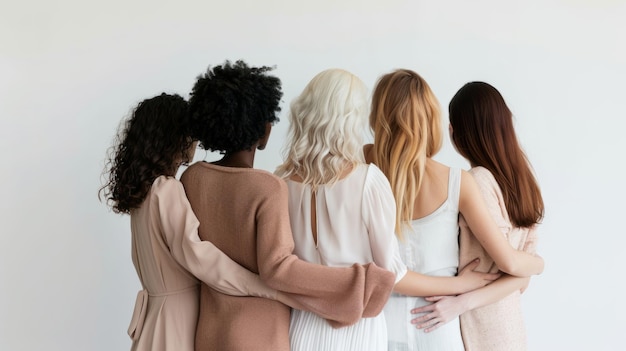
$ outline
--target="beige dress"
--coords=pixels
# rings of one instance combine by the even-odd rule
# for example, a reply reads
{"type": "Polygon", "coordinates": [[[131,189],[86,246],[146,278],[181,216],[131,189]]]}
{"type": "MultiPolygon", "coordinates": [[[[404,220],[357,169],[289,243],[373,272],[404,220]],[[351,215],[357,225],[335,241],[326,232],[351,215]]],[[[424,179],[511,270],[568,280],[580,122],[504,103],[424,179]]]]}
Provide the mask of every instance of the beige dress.
{"type": "Polygon", "coordinates": [[[234,295],[252,295],[274,297],[276,292],[263,284],[258,276],[241,267],[209,242],[201,242],[197,232],[199,223],[193,213],[181,183],[176,178],[161,176],[155,180],[143,204],[131,212],[132,250],[132,259],[143,288],[138,294],[135,309],[128,332],[132,339],[132,350],[150,351],[190,351],[194,349],[194,342],[199,306],[199,282],[194,275],[221,292],[234,295]]]}
{"type": "MultiPolygon", "coordinates": [[[[268,172],[256,169],[224,167],[203,162],[198,162],[187,169],[181,178],[190,202],[200,221],[199,234],[203,240],[209,240],[241,265],[256,273],[272,288],[289,293],[298,309],[312,311],[327,319],[333,320],[336,326],[355,324],[362,316],[373,317],[381,312],[394,284],[394,274],[372,264],[365,266],[355,265],[349,268],[333,268],[313,264],[300,260],[293,254],[294,243],[290,228],[287,185],[283,180],[268,172]]],[[[196,337],[196,350],[289,351],[289,336],[290,308],[277,301],[255,297],[236,297],[227,295],[203,284],[201,290],[200,312],[196,337]]]]}
{"type": "MultiPolygon", "coordinates": [[[[471,351],[511,351],[527,349],[526,335],[521,307],[521,294],[518,290],[496,303],[466,312],[460,316],[461,328],[465,349],[471,351]]],[[[534,253],[536,249],[536,235],[535,228],[523,228],[515,227],[511,224],[500,189],[493,175],[486,169],[482,167],[476,167],[470,170],[477,183],[492,217],[512,246],[516,249],[534,253]]],[[[484,272],[497,272],[498,268],[482,247],[469,228],[462,215],[459,220],[460,226],[460,266],[464,266],[476,257],[482,259],[477,270],[484,272]]]]}

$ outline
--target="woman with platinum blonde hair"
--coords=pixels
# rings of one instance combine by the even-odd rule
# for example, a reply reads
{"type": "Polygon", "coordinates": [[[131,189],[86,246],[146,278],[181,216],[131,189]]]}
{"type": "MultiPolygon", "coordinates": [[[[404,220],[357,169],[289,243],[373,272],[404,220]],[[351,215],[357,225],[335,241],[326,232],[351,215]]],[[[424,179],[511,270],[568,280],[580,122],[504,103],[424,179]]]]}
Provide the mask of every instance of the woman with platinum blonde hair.
{"type": "MultiPolygon", "coordinates": [[[[291,105],[289,133],[285,161],[277,170],[277,174],[286,179],[289,192],[289,214],[295,245],[294,253],[303,260],[332,267],[345,267],[372,262],[397,274],[394,290],[411,295],[431,295],[435,291],[453,294],[471,290],[485,285],[500,275],[473,272],[471,264],[459,277],[433,278],[409,272],[400,257],[394,233],[395,221],[395,202],[389,183],[383,173],[374,165],[367,165],[362,154],[363,137],[366,131],[369,101],[367,88],[359,78],[349,72],[339,69],[328,69],[316,75],[291,105]],[[444,285],[436,279],[443,279],[453,287],[442,291],[430,286],[444,285]]],[[[290,335],[291,351],[312,350],[385,350],[387,346],[387,331],[383,313],[371,318],[363,318],[354,325],[336,329],[314,313],[293,309],[291,316],[290,335]]]]}

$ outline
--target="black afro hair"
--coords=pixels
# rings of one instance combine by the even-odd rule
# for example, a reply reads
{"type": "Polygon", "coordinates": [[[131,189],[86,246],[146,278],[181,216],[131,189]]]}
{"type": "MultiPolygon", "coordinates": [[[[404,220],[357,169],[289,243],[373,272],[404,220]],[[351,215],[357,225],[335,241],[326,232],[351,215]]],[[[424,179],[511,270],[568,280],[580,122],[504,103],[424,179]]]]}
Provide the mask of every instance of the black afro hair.
{"type": "Polygon", "coordinates": [[[190,108],[191,132],[193,138],[198,140],[204,149],[212,151],[219,151],[224,154],[250,149],[265,133],[267,123],[273,123],[278,121],[277,114],[280,110],[279,104],[282,95],[280,78],[266,74],[273,69],[269,67],[251,67],[239,59],[233,64],[228,61],[221,65],[208,69],[206,73],[199,76],[192,90],[189,104],[190,108]]]}

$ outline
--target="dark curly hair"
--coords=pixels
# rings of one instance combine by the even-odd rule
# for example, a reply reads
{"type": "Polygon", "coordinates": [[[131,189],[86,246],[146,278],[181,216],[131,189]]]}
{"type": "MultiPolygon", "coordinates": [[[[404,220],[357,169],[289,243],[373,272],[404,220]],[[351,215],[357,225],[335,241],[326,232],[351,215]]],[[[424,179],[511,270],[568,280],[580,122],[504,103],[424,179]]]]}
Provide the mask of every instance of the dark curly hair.
{"type": "Polygon", "coordinates": [[[224,154],[250,149],[265,133],[267,122],[273,123],[279,121],[277,114],[280,110],[279,104],[282,95],[280,78],[266,74],[273,69],[269,67],[250,67],[244,62],[240,60],[232,64],[228,61],[221,65],[208,69],[206,73],[199,76],[192,90],[189,103],[193,138],[198,140],[202,148],[212,151],[219,151],[224,154]]]}
{"type": "Polygon", "coordinates": [[[190,132],[188,109],[188,103],[180,95],[169,95],[165,93],[140,102],[131,115],[121,126],[117,136],[115,145],[109,149],[109,155],[105,169],[105,176],[108,182],[99,190],[99,198],[104,197],[115,213],[128,213],[142,204],[155,179],[162,175],[174,175],[180,163],[189,162],[188,151],[193,142],[190,132]]]}

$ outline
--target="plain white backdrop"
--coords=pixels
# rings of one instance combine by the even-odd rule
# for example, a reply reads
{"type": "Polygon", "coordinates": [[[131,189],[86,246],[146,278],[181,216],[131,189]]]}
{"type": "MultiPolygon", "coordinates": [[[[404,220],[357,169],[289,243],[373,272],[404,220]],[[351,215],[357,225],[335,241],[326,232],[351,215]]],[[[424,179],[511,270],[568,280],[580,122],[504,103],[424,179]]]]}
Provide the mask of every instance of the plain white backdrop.
{"type": "MultiPolygon", "coordinates": [[[[283,80],[283,111],[266,150],[257,154],[257,167],[272,171],[280,163],[289,103],[318,71],[333,67],[346,68],[361,77],[371,89],[379,76],[395,68],[412,68],[427,80],[439,99],[447,128],[447,104],[457,89],[470,80],[484,80],[499,88],[515,115],[518,135],[536,171],[547,205],[539,249],[547,264],[544,274],[534,278],[523,300],[531,350],[622,350],[626,308],[624,278],[624,201],[626,190],[624,185],[626,48],[625,1],[595,0],[531,0],[520,2],[489,0],[399,1],[344,0],[290,1],[285,0],[177,1],[20,1],[0,0],[0,152],[2,165],[0,191],[0,350],[125,350],[131,345],[126,332],[139,283],[130,259],[129,218],[111,213],[97,198],[106,153],[120,121],[138,101],[165,91],[187,97],[196,77],[210,66],[241,58],[253,65],[276,65],[275,73],[283,80]]],[[[447,141],[437,159],[450,165],[468,167],[447,141]]],[[[216,156],[198,151],[196,160],[216,156]]]]}

